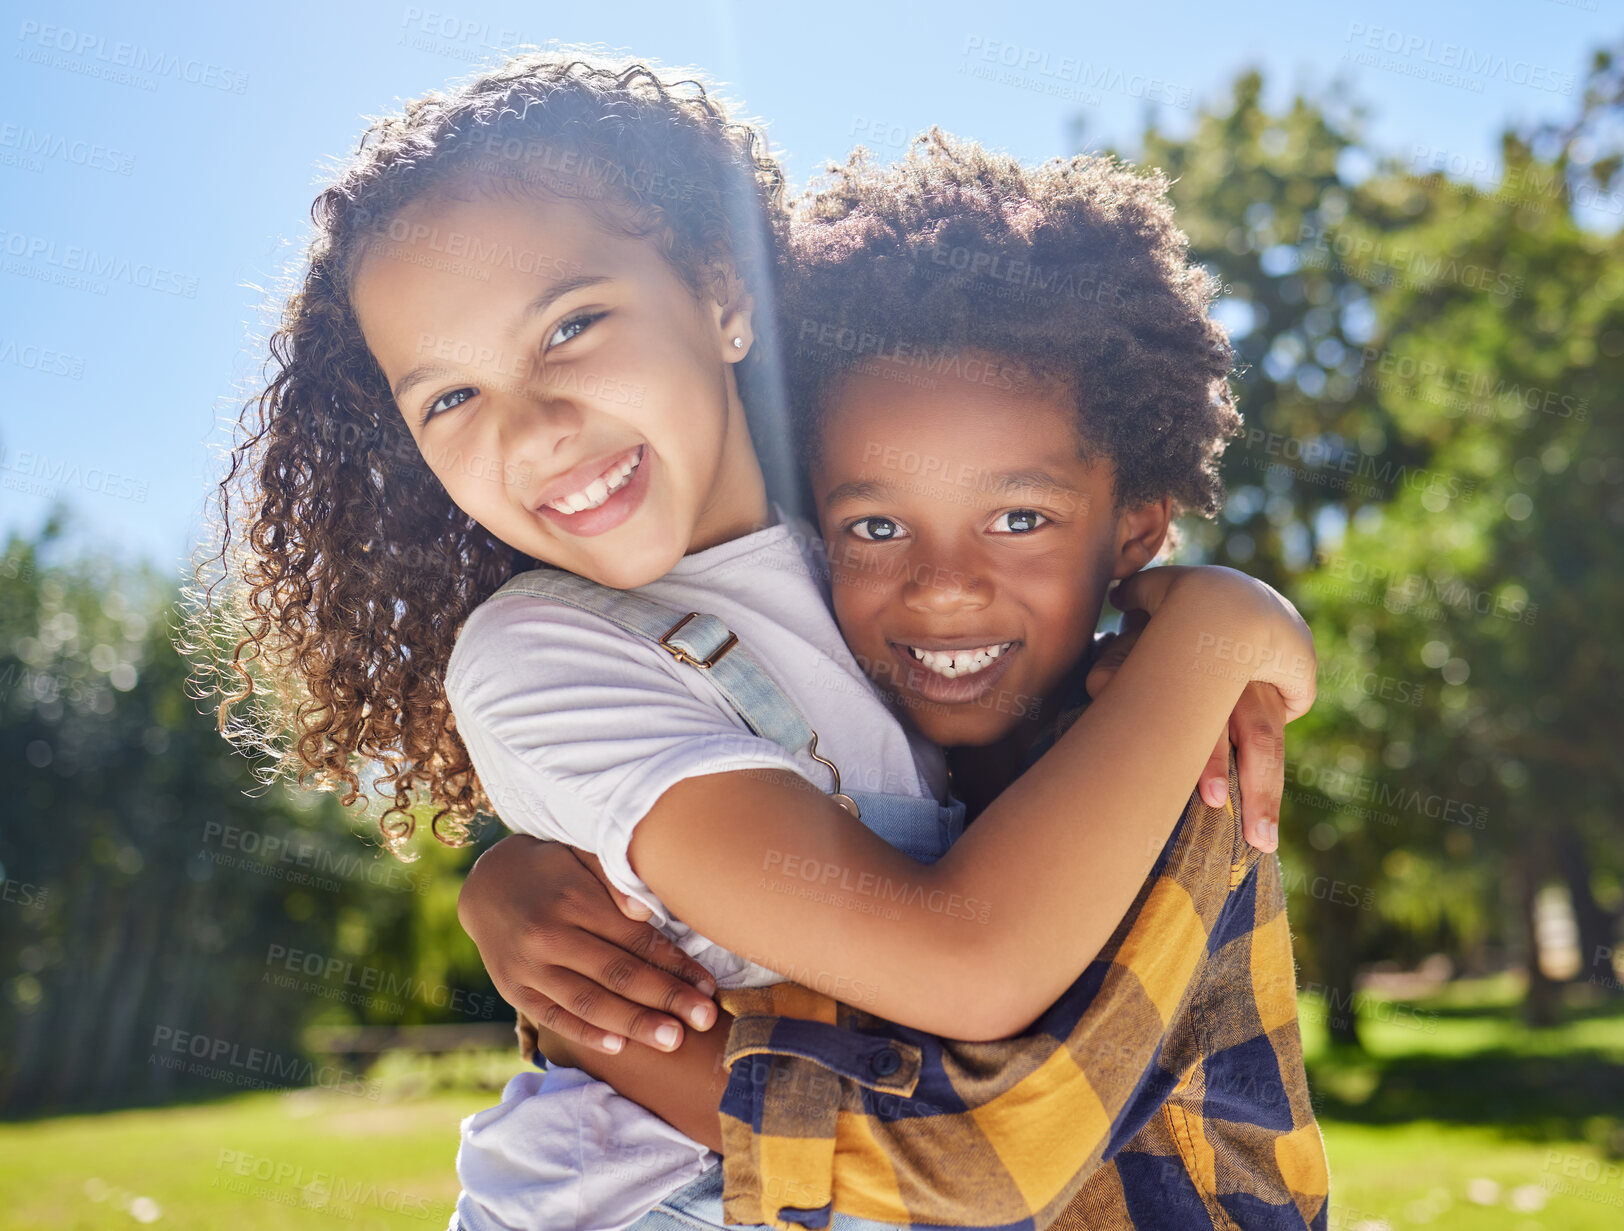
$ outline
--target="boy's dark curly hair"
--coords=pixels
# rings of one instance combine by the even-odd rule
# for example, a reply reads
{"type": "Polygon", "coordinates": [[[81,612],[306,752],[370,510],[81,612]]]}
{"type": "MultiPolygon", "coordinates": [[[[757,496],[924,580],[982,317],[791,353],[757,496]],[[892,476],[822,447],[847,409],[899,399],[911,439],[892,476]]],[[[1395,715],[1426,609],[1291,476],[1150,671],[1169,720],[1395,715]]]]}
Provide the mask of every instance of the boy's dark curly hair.
{"type": "Polygon", "coordinates": [[[835,382],[871,357],[905,357],[927,376],[947,356],[973,348],[1016,363],[1035,376],[1061,380],[1077,399],[1080,447],[1115,462],[1117,510],[1170,495],[1179,509],[1212,516],[1223,502],[1216,458],[1242,426],[1227,379],[1234,359],[1226,334],[1208,314],[1218,279],[1187,259],[1187,238],[1175,225],[1163,174],[1138,172],[1105,156],[1080,156],[1032,167],[933,129],[915,139],[904,158],[881,167],[861,148],[795,203],[781,260],[780,321],[800,452],[809,462],[817,459],[822,413],[835,382]]]}
{"type": "Polygon", "coordinates": [[[356,322],[350,288],[360,259],[372,246],[397,240],[401,210],[436,191],[536,192],[577,200],[623,232],[650,239],[697,295],[730,268],[755,290],[770,272],[772,235],[783,218],[783,176],[756,128],[738,121],[695,78],[639,63],[612,65],[572,52],[530,50],[446,92],[433,92],[374,122],[311,209],[315,229],[301,283],[291,287],[269,344],[269,384],[242,408],[228,472],[217,488],[216,549],[200,562],[181,644],[199,662],[202,696],[219,696],[218,722],[228,737],[271,758],[269,777],[284,770],[357,800],[368,764],[382,768],[370,786],[391,802],[379,821],[386,843],[398,849],[415,828],[409,810],[421,792],[434,806],[435,835],[453,846],[467,840],[465,821],[490,808],[447,707],[443,674],[465,616],[513,574],[536,565],[461,513],[422,460],[356,322]],[[251,705],[247,721],[231,712],[242,701],[251,705]]]}

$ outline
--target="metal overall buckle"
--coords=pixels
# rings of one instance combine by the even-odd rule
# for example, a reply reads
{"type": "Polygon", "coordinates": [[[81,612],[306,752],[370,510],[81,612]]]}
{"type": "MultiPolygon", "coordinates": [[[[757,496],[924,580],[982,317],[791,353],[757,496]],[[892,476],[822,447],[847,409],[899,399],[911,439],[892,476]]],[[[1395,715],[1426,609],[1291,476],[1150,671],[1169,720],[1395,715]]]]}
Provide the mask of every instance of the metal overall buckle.
{"type": "Polygon", "coordinates": [[[690,612],[685,615],[660,637],[658,644],[668,652],[678,661],[704,669],[710,668],[734,647],[738,639],[730,630],[727,640],[704,660],[697,659],[680,647],[669,644],[668,639],[673,636],[689,622],[697,617],[698,612],[690,612]]]}
{"type": "MultiPolygon", "coordinates": [[[[729,630],[729,635],[722,645],[704,659],[695,658],[684,648],[669,644],[669,639],[682,629],[687,623],[697,617],[698,612],[688,612],[659,638],[658,644],[678,661],[703,669],[711,668],[738,643],[738,637],[729,630]]],[[[817,734],[814,730],[808,750],[813,759],[829,768],[834,778],[833,801],[856,818],[860,819],[860,810],[855,800],[840,790],[840,775],[838,769],[831,761],[817,753],[817,734]]]]}

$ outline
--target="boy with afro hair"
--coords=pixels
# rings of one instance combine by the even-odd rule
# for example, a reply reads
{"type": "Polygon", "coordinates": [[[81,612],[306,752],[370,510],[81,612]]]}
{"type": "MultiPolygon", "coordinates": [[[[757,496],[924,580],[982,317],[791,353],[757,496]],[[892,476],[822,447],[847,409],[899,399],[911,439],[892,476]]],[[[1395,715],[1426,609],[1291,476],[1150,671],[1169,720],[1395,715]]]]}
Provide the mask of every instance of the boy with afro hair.
{"type": "MultiPolygon", "coordinates": [[[[1213,516],[1222,502],[1216,459],[1241,426],[1228,382],[1233,352],[1209,311],[1215,280],[1190,261],[1161,177],[1088,155],[1032,167],[932,129],[894,166],[876,166],[861,149],[797,204],[782,250],[779,317],[799,443],[828,556],[834,614],[859,663],[888,698],[949,754],[954,792],[974,815],[1052,745],[1111,676],[1092,647],[1106,589],[1161,555],[1177,512],[1213,516]]],[[[676,1124],[720,1095],[722,1164],[635,1225],[768,1224],[778,1227],[1269,1228],[1326,1226],[1328,1173],[1304,1073],[1275,819],[1279,792],[1244,800],[1233,752],[1226,778],[1205,776],[1106,948],[1040,1019],[1012,1038],[969,1044],[902,1027],[794,982],[721,993],[732,1027],[691,1035],[679,1053],[630,1065],[537,1031],[551,1059],[584,1068],[676,1124]]],[[[822,886],[862,904],[864,886],[822,886]]]]}

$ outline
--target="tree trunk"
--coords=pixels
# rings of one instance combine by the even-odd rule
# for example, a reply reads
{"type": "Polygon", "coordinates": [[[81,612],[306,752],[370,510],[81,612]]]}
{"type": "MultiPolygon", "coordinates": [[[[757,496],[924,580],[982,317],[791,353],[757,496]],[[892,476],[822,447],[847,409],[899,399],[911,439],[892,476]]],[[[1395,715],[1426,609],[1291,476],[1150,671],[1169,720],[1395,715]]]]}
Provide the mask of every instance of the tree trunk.
{"type": "MultiPolygon", "coordinates": [[[[1315,949],[1324,985],[1326,1021],[1330,1042],[1338,1046],[1362,1048],[1359,1032],[1355,982],[1358,955],[1357,940],[1346,907],[1316,898],[1312,914],[1315,930],[1315,949]]],[[[1318,852],[1316,858],[1317,870],[1326,875],[1335,875],[1329,852],[1318,852]]]]}
{"type": "Polygon", "coordinates": [[[1596,900],[1590,886],[1590,864],[1583,840],[1574,827],[1565,824],[1558,834],[1556,854],[1561,875],[1568,887],[1577,927],[1581,963],[1575,980],[1584,980],[1606,992],[1618,992],[1619,983],[1613,963],[1613,956],[1617,950],[1618,913],[1605,910],[1596,900]]]}
{"type": "Polygon", "coordinates": [[[1547,845],[1535,836],[1525,844],[1520,866],[1512,870],[1517,880],[1523,937],[1523,957],[1527,980],[1527,990],[1523,1010],[1524,1017],[1529,1025],[1539,1027],[1555,1025],[1559,1017],[1558,985],[1546,976],[1539,961],[1535,906],[1539,890],[1546,881],[1551,862],[1547,845]]]}

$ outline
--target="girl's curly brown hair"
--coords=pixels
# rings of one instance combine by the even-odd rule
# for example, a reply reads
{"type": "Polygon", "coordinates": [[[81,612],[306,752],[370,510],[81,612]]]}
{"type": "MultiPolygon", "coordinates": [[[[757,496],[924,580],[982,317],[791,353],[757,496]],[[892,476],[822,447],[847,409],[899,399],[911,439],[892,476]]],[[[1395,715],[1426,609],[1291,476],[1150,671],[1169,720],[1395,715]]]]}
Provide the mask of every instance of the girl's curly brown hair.
{"type": "Polygon", "coordinates": [[[823,408],[834,382],[870,357],[903,355],[926,374],[953,353],[974,349],[1017,362],[1035,376],[1061,379],[1077,399],[1080,442],[1116,464],[1118,509],[1172,495],[1179,508],[1211,517],[1222,504],[1217,458],[1242,425],[1227,378],[1234,359],[1227,335],[1208,313],[1219,280],[1188,258],[1188,239],[1175,224],[1164,174],[1136,170],[1105,155],[1055,159],[1034,167],[931,128],[894,164],[880,167],[860,148],[795,203],[783,253],[778,299],[789,385],[803,458],[816,461],[823,408]]]}
{"type": "Polygon", "coordinates": [[[499,541],[458,509],[422,460],[358,327],[351,300],[352,279],[369,246],[390,240],[401,210],[427,194],[475,184],[488,191],[537,192],[576,200],[613,226],[651,242],[697,295],[730,268],[763,297],[774,235],[783,218],[783,177],[759,130],[738,120],[694,77],[635,63],[615,66],[578,53],[529,50],[455,88],[406,103],[403,113],[375,120],[311,210],[315,229],[301,283],[291,287],[269,342],[269,384],[243,406],[227,472],[215,492],[217,545],[198,566],[182,645],[199,662],[200,697],[218,697],[217,721],[229,740],[270,757],[267,780],[285,772],[326,789],[343,788],[346,806],[363,794],[362,770],[382,767],[369,786],[390,801],[378,824],[396,854],[415,829],[409,808],[424,794],[435,809],[431,829],[447,845],[465,844],[469,819],[491,809],[449,712],[443,678],[455,638],[466,616],[509,577],[537,563],[499,541]],[[249,701],[247,720],[231,711],[249,701]]]}

